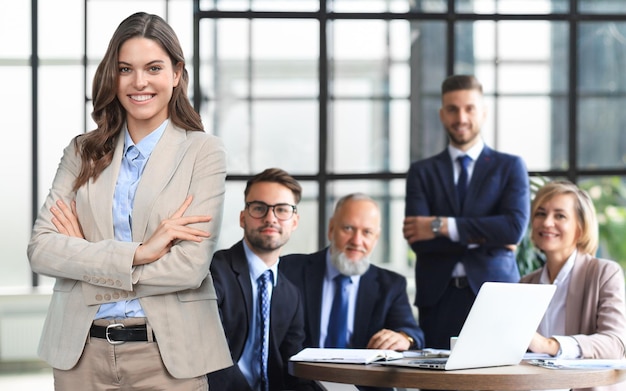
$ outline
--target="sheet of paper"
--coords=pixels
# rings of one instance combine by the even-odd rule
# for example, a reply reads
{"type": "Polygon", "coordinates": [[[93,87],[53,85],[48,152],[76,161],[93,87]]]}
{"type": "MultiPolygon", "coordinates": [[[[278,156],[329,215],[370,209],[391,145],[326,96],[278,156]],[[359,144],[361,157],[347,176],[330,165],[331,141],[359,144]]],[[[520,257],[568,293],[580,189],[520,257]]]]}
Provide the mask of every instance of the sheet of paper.
{"type": "Polygon", "coordinates": [[[529,360],[529,363],[546,368],[555,369],[595,369],[618,368],[626,368],[626,360],[620,359],[621,360],[601,359],[563,359],[554,358],[550,359],[533,359],[529,360]]]}
{"type": "Polygon", "coordinates": [[[372,362],[399,359],[403,358],[402,353],[393,350],[371,349],[350,349],[328,348],[307,348],[290,358],[291,361],[300,361],[346,363],[350,363],[367,364],[372,362]]]}

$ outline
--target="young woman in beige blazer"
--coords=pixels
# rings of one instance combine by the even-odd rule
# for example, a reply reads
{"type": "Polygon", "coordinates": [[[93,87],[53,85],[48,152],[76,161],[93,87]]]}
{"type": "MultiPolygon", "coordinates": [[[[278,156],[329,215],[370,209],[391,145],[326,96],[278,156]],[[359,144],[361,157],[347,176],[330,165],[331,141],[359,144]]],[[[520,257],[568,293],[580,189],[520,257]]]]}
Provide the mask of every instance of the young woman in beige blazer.
{"type": "Polygon", "coordinates": [[[57,279],[39,347],[40,356],[54,368],[56,390],[208,390],[205,373],[232,365],[218,312],[215,292],[209,270],[221,223],[225,186],[225,152],[221,140],[204,132],[199,116],[190,105],[187,95],[188,76],[181,47],[173,30],[158,16],[137,12],[119,25],[95,74],[93,85],[93,116],[98,128],[74,139],[65,150],[49,193],[35,223],[27,253],[33,271],[57,279]],[[139,151],[139,165],[129,155],[133,149],[139,151]]]}
{"type": "MultiPolygon", "coordinates": [[[[625,359],[626,325],[625,283],[623,270],[615,261],[594,258],[598,245],[598,226],[594,206],[588,194],[570,182],[554,181],[543,186],[536,194],[531,207],[532,241],[545,254],[546,262],[545,266],[523,277],[520,282],[557,284],[557,291],[528,349],[534,352],[565,358],[625,359]]],[[[597,390],[623,390],[626,384],[593,388],[597,390]]]]}

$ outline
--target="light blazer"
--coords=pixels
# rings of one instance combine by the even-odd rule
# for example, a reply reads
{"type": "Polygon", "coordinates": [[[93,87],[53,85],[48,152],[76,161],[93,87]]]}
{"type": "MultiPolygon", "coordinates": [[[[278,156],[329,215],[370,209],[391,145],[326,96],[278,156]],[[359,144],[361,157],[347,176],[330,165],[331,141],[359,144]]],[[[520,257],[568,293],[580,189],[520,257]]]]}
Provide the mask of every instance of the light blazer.
{"type": "MultiPolygon", "coordinates": [[[[624,274],[622,269],[616,262],[608,260],[595,258],[588,254],[579,253],[575,260],[567,293],[566,312],[566,328],[565,333],[574,337],[580,345],[583,358],[606,359],[612,359],[625,358],[626,328],[626,304],[624,274]]],[[[529,283],[539,283],[543,267],[523,277],[520,282],[529,283]]]]}
{"type": "Polygon", "coordinates": [[[124,135],[118,135],[112,162],[95,181],[91,180],[75,193],[71,190],[80,168],[80,160],[73,142],[65,149],[50,191],[34,225],[28,249],[30,264],[34,272],[57,278],[39,348],[39,356],[55,368],[66,370],[74,367],[81,355],[90,327],[100,304],[138,298],[157,339],[162,359],[169,373],[176,378],[195,377],[230,365],[231,361],[219,317],[215,291],[211,280],[208,276],[210,263],[220,229],[225,188],[225,151],[220,139],[200,131],[186,131],[176,127],[170,122],[147,163],[136,192],[132,221],[132,242],[114,241],[112,214],[113,196],[122,158],[124,135]],[[162,220],[171,216],[190,194],[194,198],[185,215],[211,215],[213,220],[196,226],[211,233],[211,237],[199,243],[188,241],[177,242],[158,262],[132,267],[135,249],[152,235],[162,220]],[[76,199],[77,215],[86,239],[70,237],[58,233],[52,222],[50,209],[56,200],[62,200],[69,205],[72,199],[76,199]]]}
{"type": "MultiPolygon", "coordinates": [[[[622,269],[616,262],[608,260],[595,258],[588,254],[583,254],[579,252],[572,269],[565,308],[566,323],[565,328],[565,334],[574,337],[580,346],[583,358],[596,359],[625,359],[626,329],[626,306],[624,273],[622,269]]],[[[521,282],[528,283],[539,283],[543,267],[521,278],[521,282]]],[[[626,382],[614,386],[598,387],[584,390],[623,390],[626,386],[626,382]]]]}
{"type": "Polygon", "coordinates": [[[447,149],[433,157],[412,163],[407,176],[405,216],[434,216],[455,217],[460,238],[460,242],[453,242],[446,237],[414,242],[411,247],[417,256],[416,267],[416,295],[415,304],[419,307],[435,305],[448,285],[455,265],[459,260],[464,265],[471,288],[476,293],[484,281],[517,282],[520,278],[514,252],[506,249],[504,245],[520,243],[529,221],[529,181],[525,165],[519,157],[498,152],[485,145],[475,164],[462,209],[459,204],[453,177],[453,166],[447,149]],[[468,244],[479,244],[476,248],[468,249],[468,244]]]}
{"type": "MultiPolygon", "coordinates": [[[[216,252],[211,267],[211,272],[216,288],[220,313],[235,366],[209,375],[209,388],[222,391],[243,391],[251,389],[237,364],[242,355],[249,332],[252,315],[252,288],[248,264],[242,241],[239,241],[229,249],[216,252]]],[[[278,277],[272,292],[270,312],[270,331],[268,361],[269,390],[279,390],[308,388],[312,383],[302,381],[300,385],[297,380],[288,374],[287,367],[289,358],[301,350],[304,337],[303,312],[298,289],[279,272],[278,277]]]]}
{"type": "MultiPolygon", "coordinates": [[[[353,348],[366,348],[369,341],[374,334],[384,328],[396,331],[403,331],[414,339],[418,348],[422,348],[424,344],[424,334],[417,324],[407,297],[406,279],[397,273],[370,264],[369,270],[361,276],[356,302],[353,335],[349,345],[353,348]]],[[[323,281],[326,270],[326,257],[328,248],[312,254],[295,254],[283,256],[278,268],[299,288],[304,299],[305,311],[305,328],[306,332],[305,347],[319,347],[323,281]]]]}

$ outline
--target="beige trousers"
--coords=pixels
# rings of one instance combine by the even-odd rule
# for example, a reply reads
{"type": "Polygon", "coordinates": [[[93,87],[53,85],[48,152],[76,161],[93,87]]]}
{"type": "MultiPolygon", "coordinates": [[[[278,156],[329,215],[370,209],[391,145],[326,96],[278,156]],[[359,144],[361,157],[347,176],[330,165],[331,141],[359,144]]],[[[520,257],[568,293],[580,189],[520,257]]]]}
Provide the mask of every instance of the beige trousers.
{"type": "MultiPolygon", "coordinates": [[[[152,341],[152,331],[148,325],[148,342],[127,342],[117,345],[112,345],[105,339],[88,337],[82,356],[75,367],[70,370],[63,370],[53,369],[55,391],[108,391],[112,390],[129,391],[208,391],[208,382],[206,376],[188,379],[176,379],[169,374],[162,362],[157,342],[152,341]]],[[[121,322],[128,326],[145,324],[145,318],[140,319],[128,319],[121,322]]],[[[95,324],[104,325],[117,322],[101,320],[96,320],[95,324]]]]}

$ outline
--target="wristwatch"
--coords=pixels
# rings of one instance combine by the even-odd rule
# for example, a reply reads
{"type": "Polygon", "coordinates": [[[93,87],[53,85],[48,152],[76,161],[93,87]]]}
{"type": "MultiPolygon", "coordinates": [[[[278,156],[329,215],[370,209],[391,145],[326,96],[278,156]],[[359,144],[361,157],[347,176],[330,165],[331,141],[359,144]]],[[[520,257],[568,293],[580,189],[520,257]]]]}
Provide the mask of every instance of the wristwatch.
{"type": "Polygon", "coordinates": [[[409,341],[410,345],[409,344],[409,349],[415,346],[415,340],[410,336],[404,332],[403,331],[399,331],[399,333],[409,341]]]}
{"type": "Polygon", "coordinates": [[[431,227],[433,234],[437,237],[442,236],[441,229],[443,225],[443,223],[441,219],[441,217],[437,216],[431,223],[431,227]]]}

